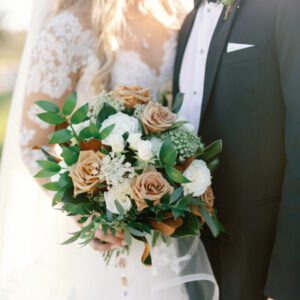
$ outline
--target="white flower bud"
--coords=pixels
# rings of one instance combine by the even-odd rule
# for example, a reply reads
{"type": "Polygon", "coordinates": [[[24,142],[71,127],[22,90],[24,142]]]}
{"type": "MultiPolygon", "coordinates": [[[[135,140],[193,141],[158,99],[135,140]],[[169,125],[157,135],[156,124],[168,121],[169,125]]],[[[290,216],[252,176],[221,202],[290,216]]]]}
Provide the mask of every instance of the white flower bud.
{"type": "Polygon", "coordinates": [[[131,149],[136,151],[137,150],[137,146],[138,144],[141,140],[142,133],[141,135],[141,133],[131,133],[128,138],[128,141],[131,149]]]}

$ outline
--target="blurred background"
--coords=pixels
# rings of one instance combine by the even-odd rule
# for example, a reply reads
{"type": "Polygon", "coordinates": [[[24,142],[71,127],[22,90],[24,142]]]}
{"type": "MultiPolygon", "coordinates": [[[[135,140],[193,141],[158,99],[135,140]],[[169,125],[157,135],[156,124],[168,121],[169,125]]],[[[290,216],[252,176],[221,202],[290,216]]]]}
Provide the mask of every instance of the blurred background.
{"type": "Polygon", "coordinates": [[[9,111],[10,103],[14,86],[18,71],[19,64],[26,36],[26,32],[29,26],[31,6],[32,4],[32,0],[1,0],[0,3],[0,162],[1,160],[1,155],[6,128],[6,124],[9,111]]]}

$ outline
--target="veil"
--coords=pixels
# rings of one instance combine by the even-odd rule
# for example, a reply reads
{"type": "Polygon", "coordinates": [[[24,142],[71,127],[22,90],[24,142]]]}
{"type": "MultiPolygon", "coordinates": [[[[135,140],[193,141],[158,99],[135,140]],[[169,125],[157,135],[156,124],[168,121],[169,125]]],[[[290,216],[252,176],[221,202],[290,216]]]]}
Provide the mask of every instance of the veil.
{"type": "MultiPolygon", "coordinates": [[[[0,300],[7,300],[22,299],[26,300],[49,299],[61,300],[88,299],[99,299],[100,295],[95,298],[92,287],[98,286],[99,276],[106,285],[105,274],[91,272],[90,267],[102,259],[97,253],[87,247],[82,249],[61,246],[57,244],[66,239],[66,233],[76,230],[75,224],[59,212],[52,209],[49,199],[34,181],[23,163],[19,143],[22,109],[31,51],[36,42],[41,28],[47,16],[51,14],[53,7],[53,0],[33,0],[31,23],[27,37],[12,101],[0,172],[0,300]]],[[[218,286],[215,280],[204,247],[198,238],[179,242],[178,248],[180,254],[176,254],[172,260],[173,267],[178,270],[173,275],[167,278],[162,274],[169,274],[164,265],[157,270],[149,290],[151,299],[169,299],[169,291],[176,286],[187,284],[190,299],[213,300],[218,300],[219,296],[218,286]]],[[[106,281],[112,292],[115,286],[115,282],[106,281]]],[[[132,270],[133,276],[137,276],[140,270],[132,270]]],[[[158,258],[162,260],[163,254],[158,252],[158,258]]],[[[113,298],[112,294],[106,298],[113,298]]]]}

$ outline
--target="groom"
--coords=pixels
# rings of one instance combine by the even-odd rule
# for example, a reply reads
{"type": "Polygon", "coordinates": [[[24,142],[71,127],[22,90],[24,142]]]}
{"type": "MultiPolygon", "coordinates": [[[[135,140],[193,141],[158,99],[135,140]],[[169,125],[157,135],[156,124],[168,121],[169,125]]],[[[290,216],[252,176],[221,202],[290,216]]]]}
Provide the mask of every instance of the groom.
{"type": "MultiPolygon", "coordinates": [[[[195,8],[186,19],[179,35],[179,43],[174,76],[174,94],[180,91],[186,95],[181,113],[196,125],[204,141],[208,143],[216,139],[223,139],[224,148],[219,169],[214,178],[214,188],[219,216],[228,233],[215,240],[207,231],[202,236],[217,280],[221,290],[221,300],[262,300],[269,297],[278,300],[289,300],[300,299],[300,31],[300,0],[223,0],[217,1],[197,0],[195,4],[195,8]]],[[[197,290],[190,289],[190,299],[197,299],[197,290]]]]}

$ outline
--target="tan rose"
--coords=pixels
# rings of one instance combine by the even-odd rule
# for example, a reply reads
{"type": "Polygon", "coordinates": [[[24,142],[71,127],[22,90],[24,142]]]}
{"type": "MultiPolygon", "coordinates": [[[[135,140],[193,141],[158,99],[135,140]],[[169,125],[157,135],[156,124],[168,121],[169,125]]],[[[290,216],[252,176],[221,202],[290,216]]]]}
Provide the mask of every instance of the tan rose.
{"type": "Polygon", "coordinates": [[[118,86],[113,92],[113,94],[116,98],[121,100],[127,108],[133,108],[138,104],[148,104],[151,100],[150,90],[139,86],[118,86]]]}
{"type": "Polygon", "coordinates": [[[158,204],[163,196],[168,193],[172,193],[174,190],[172,186],[168,182],[162,175],[162,174],[156,171],[148,171],[138,176],[132,185],[132,196],[136,203],[139,211],[141,211],[148,206],[145,200],[153,201],[155,205],[158,204]]]}
{"type": "Polygon", "coordinates": [[[74,195],[75,197],[83,193],[92,193],[97,190],[97,186],[100,182],[101,160],[104,156],[104,154],[90,150],[91,151],[81,151],[79,157],[78,161],[70,173],[70,178],[71,176],[74,186],[74,195]]]}
{"type": "Polygon", "coordinates": [[[159,103],[149,102],[142,114],[141,117],[141,121],[147,133],[157,133],[165,131],[168,129],[175,123],[176,119],[176,115],[171,112],[168,108],[164,107],[160,104],[159,103]]]}

